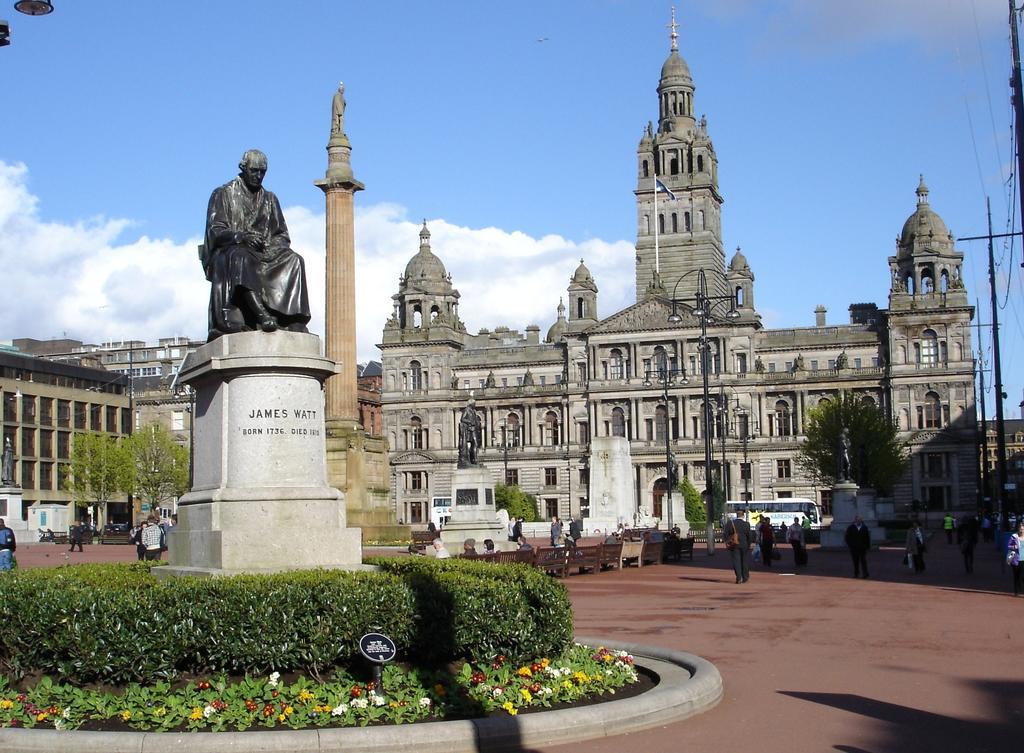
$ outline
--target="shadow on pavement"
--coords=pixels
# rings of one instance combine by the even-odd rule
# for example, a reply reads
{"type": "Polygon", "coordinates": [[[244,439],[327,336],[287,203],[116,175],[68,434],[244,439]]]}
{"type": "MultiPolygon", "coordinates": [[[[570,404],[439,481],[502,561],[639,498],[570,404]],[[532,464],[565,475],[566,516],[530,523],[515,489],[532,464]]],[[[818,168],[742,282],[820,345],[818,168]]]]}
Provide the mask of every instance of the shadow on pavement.
{"type": "Polygon", "coordinates": [[[967,683],[988,698],[983,706],[996,718],[983,721],[951,717],[853,694],[779,691],[781,695],[828,706],[873,719],[883,723],[872,728],[872,733],[877,739],[868,749],[848,744],[835,744],[832,749],[846,753],[903,753],[907,751],[969,751],[973,753],[994,753],[1014,748],[1020,733],[1020,716],[1024,703],[1024,681],[983,681],[967,683]]]}

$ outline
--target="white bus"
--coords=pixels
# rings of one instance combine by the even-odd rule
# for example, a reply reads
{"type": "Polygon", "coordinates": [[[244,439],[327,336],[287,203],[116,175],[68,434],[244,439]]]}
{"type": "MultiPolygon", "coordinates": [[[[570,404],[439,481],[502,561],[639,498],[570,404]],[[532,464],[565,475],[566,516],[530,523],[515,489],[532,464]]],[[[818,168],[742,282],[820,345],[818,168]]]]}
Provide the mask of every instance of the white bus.
{"type": "Polygon", "coordinates": [[[432,497],[431,504],[430,519],[439,530],[447,523],[451,515],[452,509],[452,502],[451,497],[432,497]]]}
{"type": "Polygon", "coordinates": [[[783,498],[770,500],[730,501],[726,503],[726,518],[735,518],[738,511],[744,508],[748,510],[748,521],[755,525],[761,518],[766,517],[770,520],[773,527],[778,528],[784,523],[791,526],[795,518],[799,518],[802,525],[805,518],[809,520],[811,529],[820,529],[822,522],[822,517],[820,505],[812,500],[804,498],[783,498]]]}

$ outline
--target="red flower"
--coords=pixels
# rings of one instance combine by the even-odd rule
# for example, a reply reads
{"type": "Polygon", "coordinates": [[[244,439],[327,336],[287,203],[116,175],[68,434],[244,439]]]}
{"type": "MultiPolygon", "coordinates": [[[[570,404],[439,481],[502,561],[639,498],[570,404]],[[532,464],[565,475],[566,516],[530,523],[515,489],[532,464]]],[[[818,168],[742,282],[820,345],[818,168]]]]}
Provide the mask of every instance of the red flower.
{"type": "Polygon", "coordinates": [[[485,681],[486,677],[482,671],[474,671],[471,676],[470,680],[472,684],[477,685],[481,684],[485,681]]]}
{"type": "Polygon", "coordinates": [[[16,700],[20,702],[24,702],[27,697],[24,693],[20,693],[16,696],[16,700]]]}
{"type": "Polygon", "coordinates": [[[272,704],[266,704],[264,707],[262,712],[264,717],[270,717],[274,712],[274,708],[272,704]]]}
{"type": "Polygon", "coordinates": [[[533,682],[529,687],[530,692],[534,694],[539,693],[542,687],[539,682],[533,682]]]}
{"type": "Polygon", "coordinates": [[[373,691],[375,688],[375,681],[370,681],[370,682],[365,685],[367,691],[373,691]]]}
{"type": "Polygon", "coordinates": [[[16,719],[12,719],[10,723],[11,727],[16,727],[20,726],[20,722],[16,719]]]}
{"type": "Polygon", "coordinates": [[[247,699],[245,702],[246,709],[251,712],[257,711],[258,705],[251,699],[247,699]]]}
{"type": "Polygon", "coordinates": [[[272,696],[273,698],[277,698],[279,695],[279,691],[275,690],[273,691],[272,692],[272,696]]]}
{"type": "Polygon", "coordinates": [[[363,691],[361,687],[356,686],[351,689],[350,693],[351,697],[356,698],[361,697],[363,691]]]}
{"type": "Polygon", "coordinates": [[[211,686],[210,682],[206,680],[202,680],[197,683],[197,688],[200,690],[208,690],[211,686]]]}

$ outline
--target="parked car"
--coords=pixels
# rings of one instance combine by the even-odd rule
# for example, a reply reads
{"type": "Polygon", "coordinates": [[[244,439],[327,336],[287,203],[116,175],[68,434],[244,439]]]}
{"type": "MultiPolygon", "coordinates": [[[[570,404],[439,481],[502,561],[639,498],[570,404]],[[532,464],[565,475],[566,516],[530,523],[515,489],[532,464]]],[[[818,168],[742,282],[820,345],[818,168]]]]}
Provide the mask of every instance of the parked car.
{"type": "Polygon", "coordinates": [[[128,533],[130,529],[129,523],[107,523],[103,532],[113,534],[128,533]]]}

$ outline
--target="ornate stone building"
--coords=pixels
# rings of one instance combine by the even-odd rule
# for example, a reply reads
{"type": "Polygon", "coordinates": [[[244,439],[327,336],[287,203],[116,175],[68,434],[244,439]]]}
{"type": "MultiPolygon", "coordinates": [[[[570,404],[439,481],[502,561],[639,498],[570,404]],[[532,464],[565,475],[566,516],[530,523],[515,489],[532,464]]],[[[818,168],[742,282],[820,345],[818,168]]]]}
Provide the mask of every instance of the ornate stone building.
{"type": "MultiPolygon", "coordinates": [[[[431,503],[449,498],[459,414],[469,396],[475,397],[485,430],[483,460],[496,476],[538,496],[541,515],[603,517],[588,494],[591,437],[620,436],[628,439],[634,509],[665,518],[666,437],[681,472],[704,488],[706,432],[713,438],[712,472],[720,475],[731,499],[816,498],[828,505],[830,493],[801,471],[796,462],[807,410],[848,390],[882,407],[897,423],[912,460],[892,497],[897,514],[917,499],[934,509],[972,509],[976,501],[974,382],[970,322],[973,315],[961,278],[962,258],[942,220],[931,208],[923,178],[917,190],[917,205],[898,237],[896,255],[888,259],[891,288],[887,309],[872,303],[851,303],[847,322],[829,325],[823,305],[816,308],[814,327],[764,329],[754,303],[754,272],[739,248],[726,266],[721,234],[717,160],[705,118],[694,118],[694,86],[673,32],[658,88],[658,120],[644,129],[637,153],[636,304],[602,319],[598,314],[598,285],[582,260],[567,286],[568,316],[562,302],[543,342],[537,325],[522,333],[505,327],[470,335],[458,315],[459,294],[423,227],[419,250],[406,266],[382,340],[384,432],[390,446],[391,490],[398,517],[410,523],[427,522],[431,503]],[[706,277],[708,295],[723,297],[706,323],[712,423],[705,427],[700,354],[701,324],[694,309],[699,277],[706,277]],[[658,383],[658,374],[678,375],[667,389],[658,383]],[[656,193],[656,175],[666,189],[656,193]]],[[[682,520],[682,505],[676,494],[672,518],[682,520]]]]}

